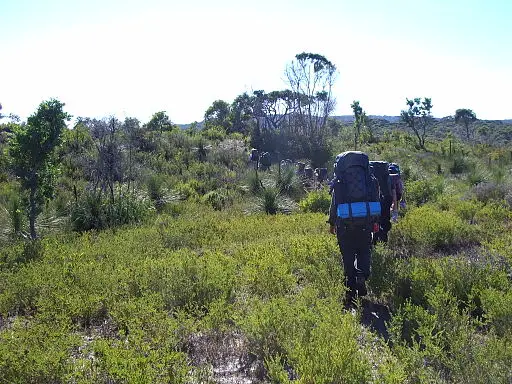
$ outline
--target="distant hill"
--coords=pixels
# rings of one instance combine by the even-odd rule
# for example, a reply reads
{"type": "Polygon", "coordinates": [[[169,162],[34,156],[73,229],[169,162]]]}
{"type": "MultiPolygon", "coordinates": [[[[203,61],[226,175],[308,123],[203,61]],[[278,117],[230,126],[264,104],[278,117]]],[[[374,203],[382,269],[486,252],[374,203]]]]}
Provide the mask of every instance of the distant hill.
{"type": "MultiPolygon", "coordinates": [[[[474,123],[475,141],[482,142],[492,143],[496,145],[507,145],[512,143],[512,119],[504,120],[478,120],[474,123]]],[[[463,125],[456,124],[453,115],[440,118],[434,118],[432,133],[437,138],[444,138],[450,132],[459,137],[464,138],[465,134],[463,125]]],[[[407,128],[401,120],[400,116],[374,115],[370,115],[369,117],[373,125],[375,133],[378,135],[389,130],[406,130],[407,128]]],[[[339,122],[344,126],[352,126],[354,119],[353,115],[340,115],[330,117],[339,122]]],[[[204,121],[188,124],[177,124],[181,129],[186,129],[192,126],[192,124],[196,124],[198,129],[204,128],[204,121]]]]}

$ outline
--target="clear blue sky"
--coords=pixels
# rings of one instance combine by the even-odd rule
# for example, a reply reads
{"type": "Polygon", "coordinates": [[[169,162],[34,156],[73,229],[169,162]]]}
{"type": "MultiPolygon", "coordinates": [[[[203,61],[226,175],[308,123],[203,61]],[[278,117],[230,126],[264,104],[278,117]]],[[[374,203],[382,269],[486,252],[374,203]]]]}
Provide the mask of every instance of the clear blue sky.
{"type": "Polygon", "coordinates": [[[286,88],[284,70],[295,54],[305,51],[323,54],[339,68],[339,74],[334,91],[337,102],[336,114],[351,114],[350,103],[357,99],[370,115],[398,115],[405,106],[405,97],[432,97],[434,115],[440,117],[453,114],[456,108],[471,108],[483,119],[512,118],[509,96],[512,92],[512,1],[479,1],[430,1],[334,0],[296,1],[266,0],[254,1],[230,0],[146,1],[118,0],[0,0],[0,100],[6,113],[16,113],[24,118],[33,113],[42,100],[54,97],[66,103],[66,110],[75,116],[101,117],[113,114],[121,118],[132,116],[144,122],[156,111],[165,110],[175,123],[201,121],[205,111],[214,100],[221,99],[231,102],[238,94],[259,89],[267,91],[286,88]]]}

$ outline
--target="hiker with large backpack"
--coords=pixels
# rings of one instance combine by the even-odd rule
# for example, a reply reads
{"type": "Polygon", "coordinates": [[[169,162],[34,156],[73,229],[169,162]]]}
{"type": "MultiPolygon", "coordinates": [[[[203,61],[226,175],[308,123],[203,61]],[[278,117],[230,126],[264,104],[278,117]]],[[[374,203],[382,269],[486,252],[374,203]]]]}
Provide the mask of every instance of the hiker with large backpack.
{"type": "Polygon", "coordinates": [[[392,183],[389,171],[389,163],[384,161],[369,161],[371,171],[379,183],[380,195],[381,211],[379,221],[379,230],[374,234],[373,243],[375,244],[380,241],[387,242],[388,238],[388,233],[391,229],[391,206],[396,207],[396,192],[395,187],[392,183]]]}
{"type": "Polygon", "coordinates": [[[271,165],[271,160],[270,153],[268,152],[263,152],[260,157],[259,160],[259,166],[260,170],[265,171],[269,170],[271,165]]]}
{"type": "Polygon", "coordinates": [[[395,163],[390,163],[388,168],[391,180],[392,187],[395,191],[394,202],[391,208],[392,212],[391,216],[393,222],[396,222],[398,218],[398,213],[399,209],[406,209],[406,203],[404,189],[404,185],[402,179],[401,180],[400,167],[395,163]]]}
{"type": "Polygon", "coordinates": [[[377,181],[372,175],[369,168],[369,159],[365,153],[357,151],[350,151],[339,154],[336,158],[334,166],[335,177],[332,181],[333,187],[328,221],[331,233],[336,234],[342,257],[347,289],[346,304],[350,305],[357,296],[363,296],[367,295],[366,280],[370,277],[371,263],[371,236],[373,225],[377,222],[381,211],[379,199],[378,185],[377,181]]]}

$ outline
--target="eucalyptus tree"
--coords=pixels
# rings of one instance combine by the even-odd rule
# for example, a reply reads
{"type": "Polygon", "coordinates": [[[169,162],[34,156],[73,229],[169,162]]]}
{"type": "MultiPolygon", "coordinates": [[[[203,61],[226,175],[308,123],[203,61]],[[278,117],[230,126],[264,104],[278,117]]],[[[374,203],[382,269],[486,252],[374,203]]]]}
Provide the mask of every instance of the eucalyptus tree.
{"type": "Polygon", "coordinates": [[[354,150],[357,150],[358,142],[359,144],[359,139],[361,132],[363,110],[361,106],[359,101],[354,100],[352,104],[350,105],[353,111],[354,117],[353,129],[354,133],[354,150]]]}
{"type": "Polygon", "coordinates": [[[433,107],[431,100],[431,98],[423,98],[425,99],[418,98],[410,99],[406,98],[406,103],[409,109],[401,111],[401,119],[412,131],[416,136],[418,140],[418,144],[421,149],[425,150],[425,140],[428,133],[428,129],[431,127],[432,117],[431,111],[433,107]]]}
{"type": "Polygon", "coordinates": [[[231,123],[229,119],[230,115],[230,105],[223,100],[215,100],[212,104],[206,111],[204,117],[205,124],[206,128],[218,127],[222,127],[225,131],[229,131],[231,123]]]}
{"type": "Polygon", "coordinates": [[[236,97],[232,103],[230,107],[230,113],[231,129],[233,132],[237,132],[245,134],[249,133],[251,129],[251,122],[254,117],[253,109],[254,105],[254,97],[249,96],[245,91],[244,93],[236,97]]]}
{"type": "Polygon", "coordinates": [[[469,141],[471,134],[471,126],[477,119],[476,114],[470,109],[457,109],[455,113],[455,122],[458,123],[463,123],[464,127],[465,127],[466,137],[469,141]]]}
{"type": "Polygon", "coordinates": [[[332,94],[332,88],[337,76],[337,70],[335,65],[323,56],[319,54],[303,52],[295,56],[295,60],[288,64],[285,71],[289,86],[294,93],[296,106],[294,112],[295,122],[300,128],[306,136],[310,136],[322,134],[326,125],[327,119],[334,109],[335,104],[335,100],[332,94]]]}
{"type": "Polygon", "coordinates": [[[19,179],[24,190],[28,191],[29,208],[28,213],[31,239],[36,239],[37,235],[35,226],[37,215],[41,213],[44,201],[52,196],[57,170],[55,155],[55,149],[60,143],[62,134],[66,127],[66,122],[71,116],[63,110],[64,104],[54,98],[40,103],[37,112],[29,117],[26,124],[16,124],[9,142],[9,152],[12,170],[19,179]]]}

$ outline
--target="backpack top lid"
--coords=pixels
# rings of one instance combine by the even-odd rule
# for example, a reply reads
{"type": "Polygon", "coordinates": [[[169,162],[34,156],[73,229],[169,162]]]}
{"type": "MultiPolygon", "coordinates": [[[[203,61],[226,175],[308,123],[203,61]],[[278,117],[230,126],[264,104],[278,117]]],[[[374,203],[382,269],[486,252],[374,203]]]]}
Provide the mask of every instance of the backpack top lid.
{"type": "Polygon", "coordinates": [[[369,164],[369,160],[367,154],[363,152],[357,151],[349,151],[338,154],[336,157],[334,165],[334,172],[336,177],[340,178],[343,172],[350,167],[355,166],[359,166],[367,169],[369,164]]]}
{"type": "Polygon", "coordinates": [[[399,164],[394,163],[390,163],[388,169],[390,174],[395,174],[400,175],[400,169],[398,165],[399,164]]]}

